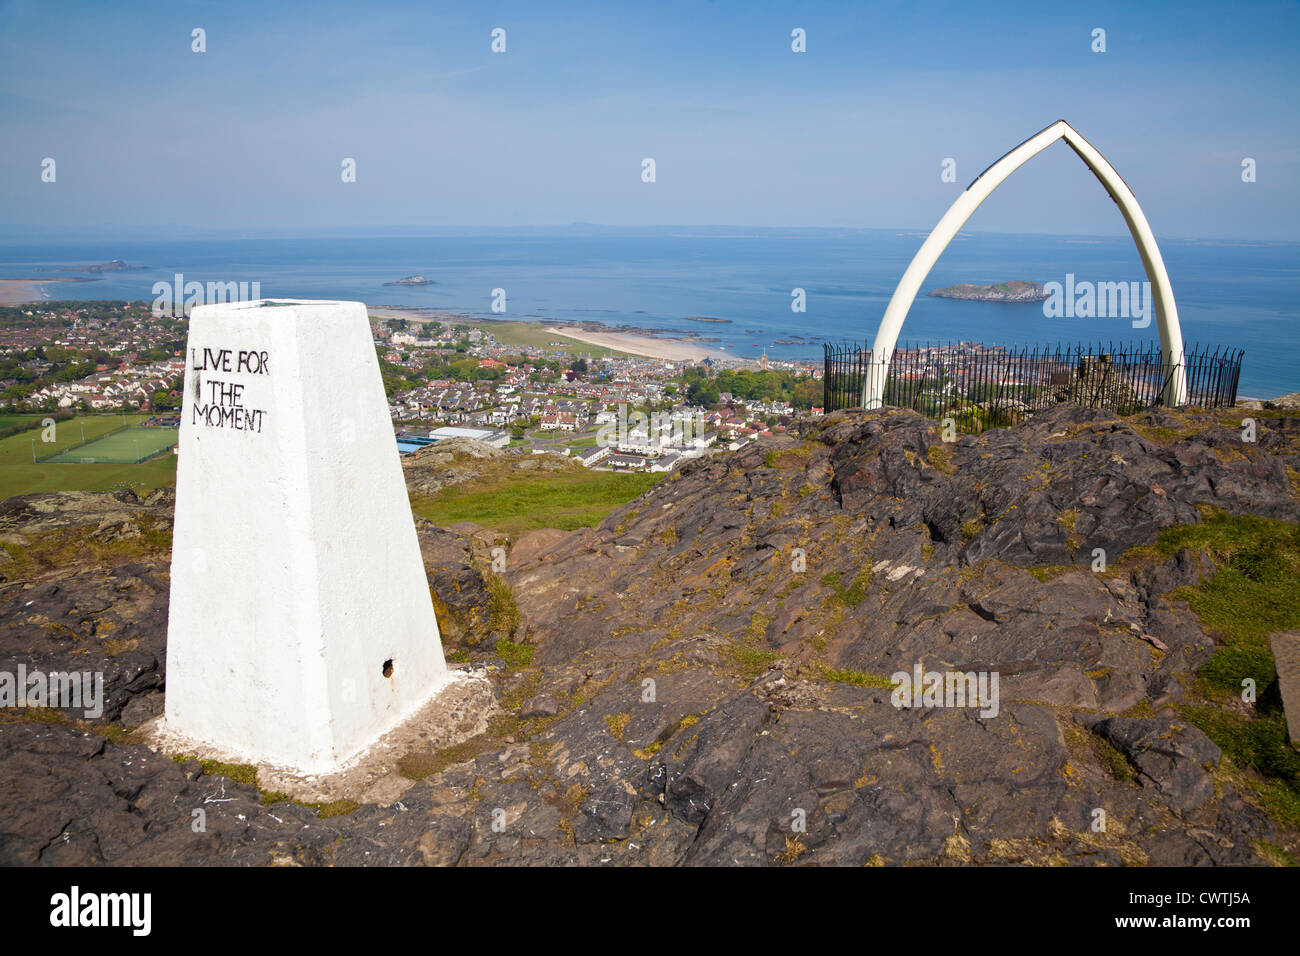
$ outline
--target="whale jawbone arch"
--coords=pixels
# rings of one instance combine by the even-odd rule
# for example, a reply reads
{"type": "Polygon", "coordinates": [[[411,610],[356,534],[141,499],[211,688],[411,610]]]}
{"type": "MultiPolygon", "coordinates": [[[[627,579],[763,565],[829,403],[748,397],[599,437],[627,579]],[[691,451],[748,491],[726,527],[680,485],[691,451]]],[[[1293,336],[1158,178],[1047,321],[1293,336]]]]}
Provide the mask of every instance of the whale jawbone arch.
{"type": "Polygon", "coordinates": [[[1093,172],[1119,207],[1137,246],[1152,290],[1165,367],[1172,369],[1161,395],[1162,404],[1173,406],[1187,404],[1186,371],[1183,362],[1183,344],[1174,295],[1154,235],[1132,191],[1105,158],[1064,120],[1059,120],[1005,154],[970,185],[950,207],[913,258],[890,299],[872,345],[872,359],[863,389],[862,404],[864,408],[880,408],[890,361],[904,320],[923,282],[952,239],[980,205],[1017,168],[1058,140],[1064,140],[1093,172]]]}

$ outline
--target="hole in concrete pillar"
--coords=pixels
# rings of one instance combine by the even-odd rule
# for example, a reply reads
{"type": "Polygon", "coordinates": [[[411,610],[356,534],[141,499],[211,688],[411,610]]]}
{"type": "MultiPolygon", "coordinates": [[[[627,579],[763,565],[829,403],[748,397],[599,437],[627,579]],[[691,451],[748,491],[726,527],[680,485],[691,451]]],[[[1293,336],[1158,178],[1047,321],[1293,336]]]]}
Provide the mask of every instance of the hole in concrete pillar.
{"type": "Polygon", "coordinates": [[[388,659],[383,663],[382,672],[384,677],[391,678],[393,674],[393,659],[388,659]]]}

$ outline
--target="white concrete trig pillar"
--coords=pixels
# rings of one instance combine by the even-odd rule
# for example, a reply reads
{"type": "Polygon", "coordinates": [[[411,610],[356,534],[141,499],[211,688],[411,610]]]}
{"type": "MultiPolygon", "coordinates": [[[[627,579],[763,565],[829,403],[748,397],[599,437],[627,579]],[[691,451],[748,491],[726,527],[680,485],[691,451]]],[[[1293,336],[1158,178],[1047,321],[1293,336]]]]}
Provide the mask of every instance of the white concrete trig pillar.
{"type": "Polygon", "coordinates": [[[249,761],[310,775],[337,771],[432,699],[449,681],[365,307],[356,302],[256,301],[196,307],[191,314],[180,433],[167,652],[165,732],[249,761]]]}

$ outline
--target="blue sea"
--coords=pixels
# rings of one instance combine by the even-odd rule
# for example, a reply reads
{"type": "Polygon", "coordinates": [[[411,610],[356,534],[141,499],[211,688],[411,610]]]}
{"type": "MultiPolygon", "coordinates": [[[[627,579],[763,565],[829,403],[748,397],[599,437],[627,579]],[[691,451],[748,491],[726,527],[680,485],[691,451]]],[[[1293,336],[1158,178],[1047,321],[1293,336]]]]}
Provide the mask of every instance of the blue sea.
{"type": "MultiPolygon", "coordinates": [[[[119,259],[144,270],[106,274],[95,282],[45,287],[50,298],[153,300],[153,284],[182,273],[186,281],[259,281],[263,297],[355,299],[371,305],[403,305],[489,318],[581,320],[696,333],[742,358],[820,359],[822,341],[865,341],[871,338],[895,286],[925,234],[879,230],[682,229],[620,232],[571,228],[548,232],[384,238],[284,238],[0,242],[0,279],[69,275],[58,270],[119,259]],[[382,284],[416,273],[436,281],[429,287],[393,287],[382,284]],[[492,289],[506,290],[506,313],[491,312],[492,289]],[[807,312],[791,311],[794,288],[805,289],[807,312]],[[726,318],[728,323],[694,323],[687,316],[726,318]],[[797,337],[808,344],[776,345],[775,340],[797,337]]],[[[1163,239],[1161,247],[1177,300],[1186,344],[1239,347],[1246,352],[1239,394],[1266,398],[1300,389],[1300,243],[1163,239]]],[[[1139,282],[1146,278],[1130,237],[1110,238],[969,233],[952,242],[921,291],[966,282],[982,284],[1017,279],[1048,281],[1139,282]]],[[[1047,318],[1039,304],[998,304],[920,297],[912,307],[900,341],[979,341],[991,344],[1155,341],[1156,325],[1136,331],[1128,318],[1047,318]]]]}

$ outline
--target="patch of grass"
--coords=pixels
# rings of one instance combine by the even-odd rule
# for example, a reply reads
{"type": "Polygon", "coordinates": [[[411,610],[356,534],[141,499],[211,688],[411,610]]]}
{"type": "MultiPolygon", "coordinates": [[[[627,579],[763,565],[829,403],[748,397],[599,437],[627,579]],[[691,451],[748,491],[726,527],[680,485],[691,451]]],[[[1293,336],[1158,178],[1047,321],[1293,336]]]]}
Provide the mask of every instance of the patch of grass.
{"type": "Polygon", "coordinates": [[[604,715],[604,719],[613,735],[621,741],[626,728],[632,717],[631,713],[624,713],[615,714],[608,714],[604,715]]]}
{"type": "Polygon", "coordinates": [[[444,488],[434,496],[412,499],[412,512],[443,527],[461,521],[472,521],[487,528],[513,534],[540,528],[567,530],[594,526],[616,509],[640,496],[661,478],[661,474],[632,473],[622,474],[589,470],[575,464],[573,469],[555,471],[513,470],[444,488]]]}
{"type": "Polygon", "coordinates": [[[843,683],[860,686],[892,689],[895,685],[890,679],[884,676],[850,669],[842,669],[832,668],[826,665],[820,665],[819,670],[823,679],[829,682],[843,683]]]}
{"type": "Polygon", "coordinates": [[[123,744],[129,739],[133,731],[122,724],[102,723],[95,723],[85,720],[76,722],[80,729],[93,733],[115,744],[123,744]]]}
{"type": "Polygon", "coordinates": [[[319,805],[317,815],[321,820],[350,814],[361,808],[361,804],[351,800],[343,799],[319,805]]]}
{"type": "Polygon", "coordinates": [[[830,588],[832,593],[826,600],[827,605],[839,605],[845,607],[855,607],[864,599],[870,582],[872,572],[870,561],[867,566],[859,571],[848,588],[841,586],[842,572],[829,572],[820,579],[822,586],[830,588]]]}
{"type": "Polygon", "coordinates": [[[927,457],[931,465],[939,471],[945,474],[955,474],[957,469],[952,465],[950,452],[946,445],[940,444],[930,445],[927,453],[927,457]]]}
{"type": "Polygon", "coordinates": [[[1127,781],[1133,779],[1136,774],[1135,768],[1126,756],[1107,740],[1096,734],[1092,734],[1092,745],[1113,778],[1119,781],[1127,781]]]}
{"type": "Polygon", "coordinates": [[[1078,510],[1072,508],[1062,511],[1058,516],[1058,521],[1067,532],[1074,533],[1076,523],[1079,516],[1078,510]]]}
{"type": "Polygon", "coordinates": [[[493,629],[505,631],[508,636],[515,635],[521,621],[521,614],[509,585],[499,574],[490,573],[484,576],[489,596],[490,625],[493,629]]]}
{"type": "Polygon", "coordinates": [[[505,663],[508,669],[517,670],[525,668],[531,665],[535,647],[531,645],[514,642],[504,637],[499,639],[495,647],[495,652],[505,663]]]}
{"type": "Polygon", "coordinates": [[[765,454],[764,460],[765,466],[769,468],[786,469],[804,468],[818,446],[814,443],[806,443],[798,448],[772,449],[765,454]]]}
{"type": "Polygon", "coordinates": [[[982,531],[984,526],[982,522],[973,518],[963,523],[960,530],[964,542],[971,540],[975,537],[982,531]]]}
{"type": "Polygon", "coordinates": [[[1073,785],[1078,785],[1079,776],[1072,764],[1077,761],[1083,761],[1090,757],[1101,765],[1114,780],[1123,782],[1135,779],[1136,769],[1123,753],[1098,734],[1093,733],[1068,720],[1063,727],[1063,736],[1073,759],[1062,772],[1066,779],[1073,785]]]}
{"type": "Polygon", "coordinates": [[[1214,515],[1198,525],[1165,529],[1154,546],[1158,555],[1169,558],[1183,548],[1210,551],[1220,566],[1213,575],[1194,586],[1175,590],[1173,597],[1187,601],[1205,626],[1222,642],[1212,659],[1200,671],[1201,678],[1219,693],[1240,693],[1242,678],[1253,677],[1261,689],[1270,684],[1276,671],[1268,643],[1269,633],[1300,627],[1300,526],[1252,516],[1214,515]]]}
{"type": "Polygon", "coordinates": [[[252,765],[223,763],[215,760],[201,760],[200,764],[204,774],[212,776],[219,775],[226,776],[239,783],[257,786],[257,774],[256,767],[252,765]]]}
{"type": "Polygon", "coordinates": [[[739,675],[743,680],[754,680],[767,670],[771,663],[779,658],[779,654],[775,651],[754,648],[737,645],[729,645],[724,648],[725,652],[738,667],[739,675]]]}
{"type": "Polygon", "coordinates": [[[1059,576],[1068,570],[1067,566],[1061,565],[1049,565],[1045,566],[1025,568],[1026,571],[1042,582],[1047,582],[1059,576]]]}
{"type": "Polygon", "coordinates": [[[1290,744],[1284,716],[1280,707],[1271,707],[1252,716],[1235,713],[1214,705],[1198,706],[1186,705],[1180,708],[1182,715],[1208,735],[1235,766],[1249,768],[1261,777],[1244,776],[1241,782],[1255,792],[1263,808],[1277,821],[1285,826],[1300,829],[1300,753],[1290,744]]]}
{"type": "Polygon", "coordinates": [[[1170,445],[1194,436],[1202,430],[1200,426],[1180,429],[1174,429],[1162,426],[1155,426],[1130,422],[1130,426],[1141,437],[1156,444],[1163,445],[1170,445]]]}
{"type": "Polygon", "coordinates": [[[742,638],[743,642],[749,644],[763,644],[765,639],[767,630],[771,623],[772,616],[756,610],[752,616],[749,624],[742,638]]]}
{"type": "Polygon", "coordinates": [[[1260,855],[1269,861],[1270,865],[1284,867],[1293,867],[1297,865],[1297,859],[1285,850],[1266,841],[1261,841],[1256,842],[1255,849],[1260,855]]]}

